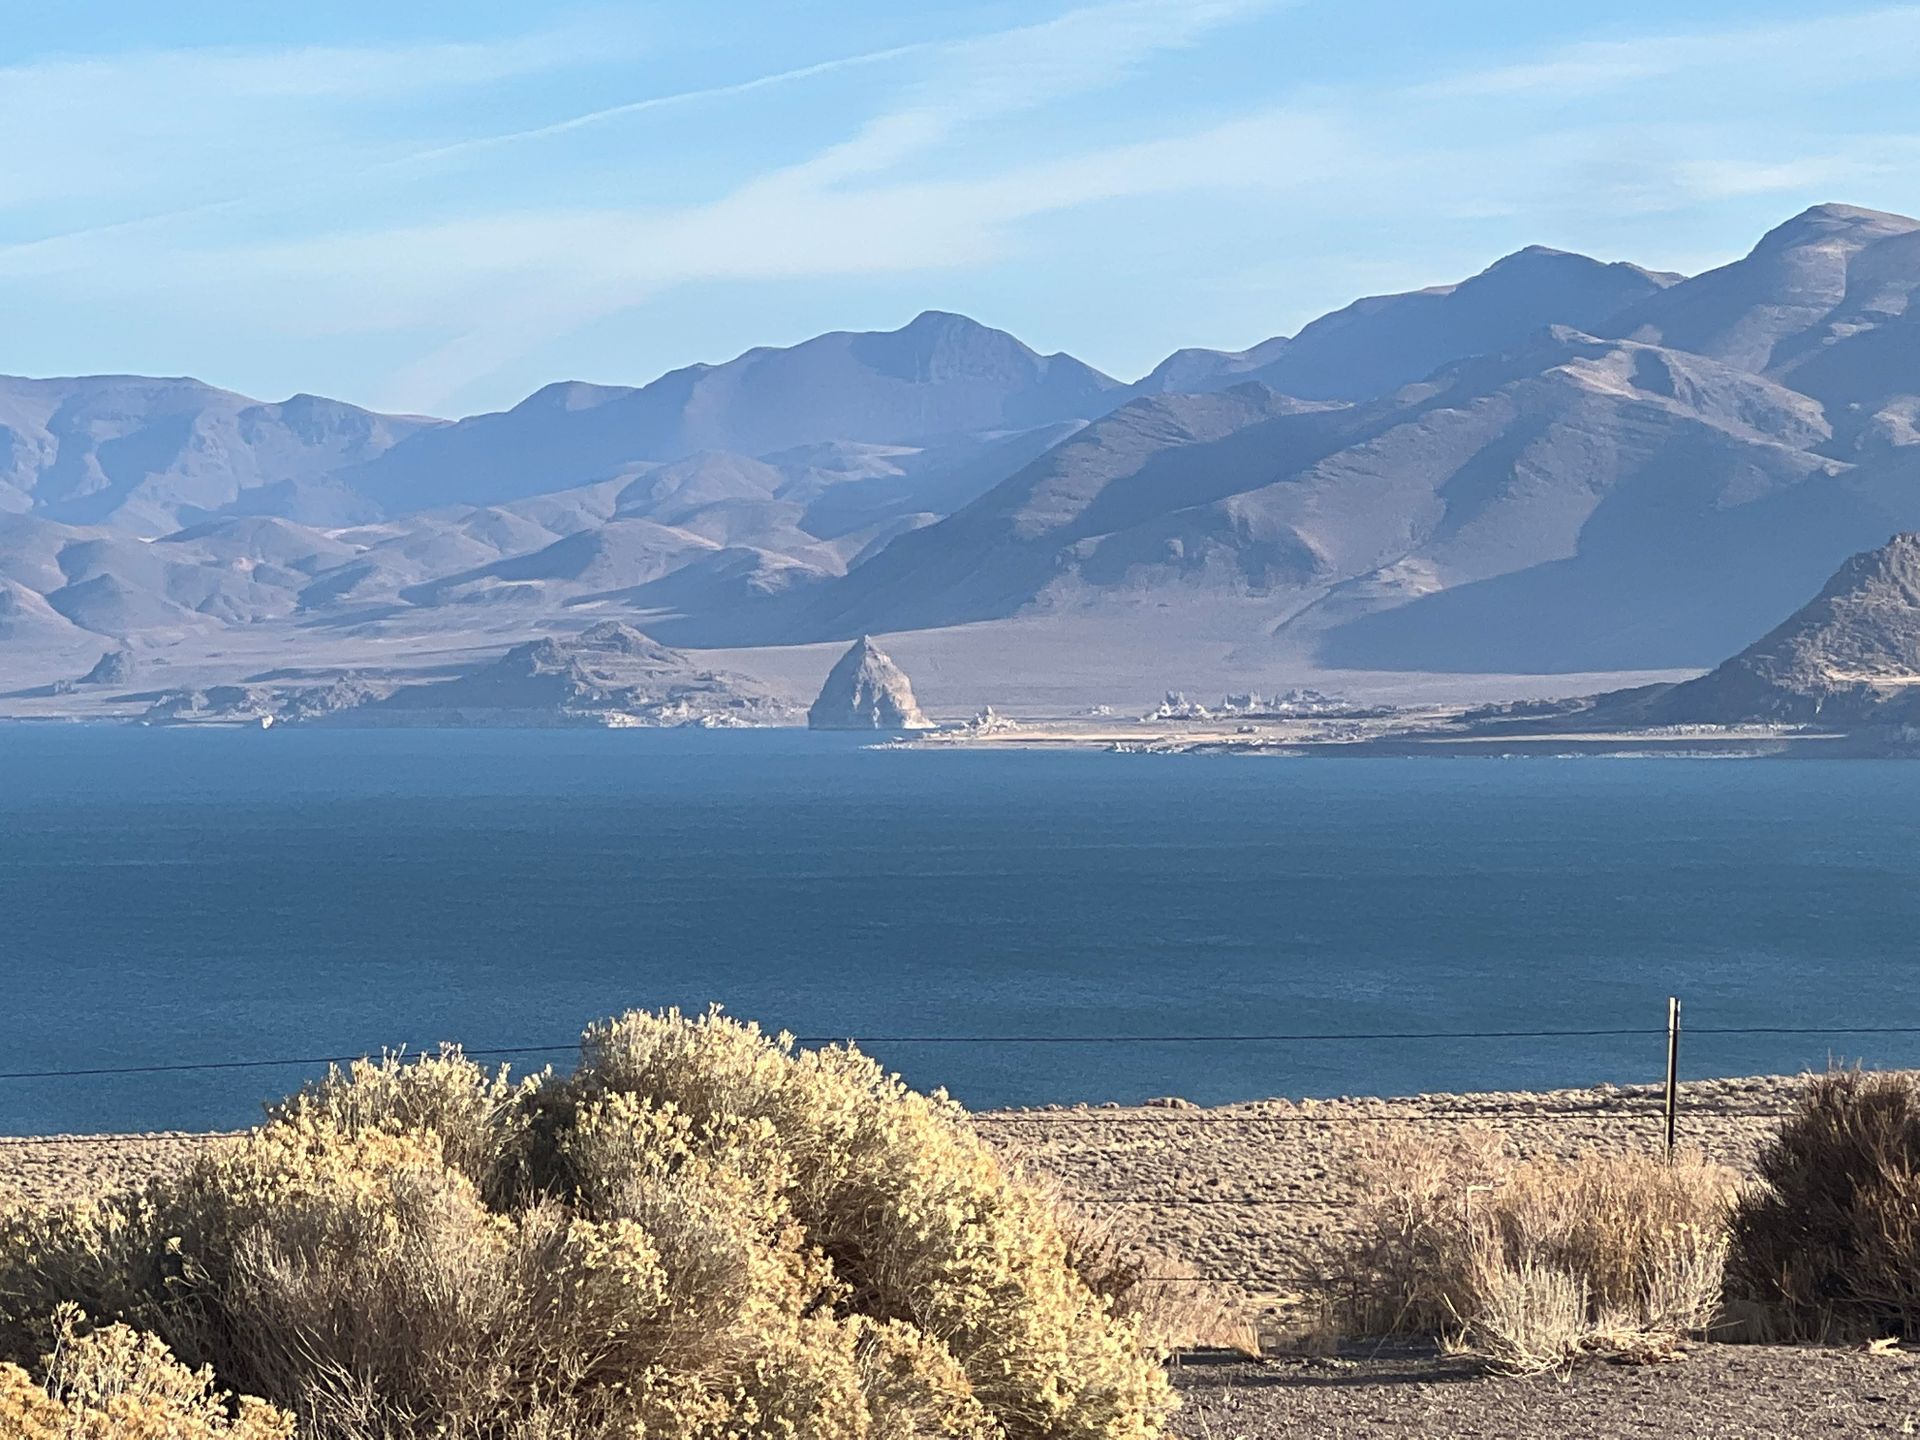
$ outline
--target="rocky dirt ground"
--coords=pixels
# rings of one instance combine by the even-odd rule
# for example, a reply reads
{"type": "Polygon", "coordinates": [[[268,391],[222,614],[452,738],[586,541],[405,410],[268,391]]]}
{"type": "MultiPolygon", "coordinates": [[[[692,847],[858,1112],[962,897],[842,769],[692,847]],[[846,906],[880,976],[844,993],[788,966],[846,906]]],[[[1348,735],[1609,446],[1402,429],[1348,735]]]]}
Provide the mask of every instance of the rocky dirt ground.
{"type": "MultiPolygon", "coordinates": [[[[1593,1365],[1566,1379],[1491,1379],[1448,1357],[1404,1347],[1352,1346],[1336,1356],[1288,1353],[1288,1334],[1310,1310],[1326,1241],[1340,1233],[1354,1196],[1341,1188],[1348,1158],[1385,1126],[1487,1127],[1523,1153],[1568,1155],[1588,1147],[1658,1149],[1664,1137],[1659,1095],[1647,1087],[1586,1090],[1256,1103],[1201,1110],[1174,1100],[1136,1108],[1073,1108],[990,1113],[979,1117],[982,1129],[1089,1205],[1136,1228],[1167,1254],[1170,1273],[1221,1278],[1239,1285],[1262,1315],[1271,1358],[1199,1357],[1183,1361],[1175,1375],[1186,1400],[1176,1429],[1193,1440],[1263,1440],[1393,1436],[1450,1437],[1775,1437],[1920,1434],[1920,1354],[1697,1344],[1678,1362],[1649,1366],[1593,1365]]],[[[218,1136],[168,1135],[0,1140],[0,1186],[43,1200],[126,1181],[177,1164],[218,1136]]],[[[1682,1089],[1679,1141],[1735,1167],[1749,1167],[1756,1144],[1791,1100],[1797,1081],[1781,1077],[1693,1082],[1682,1089]]]]}
{"type": "MultiPolygon", "coordinates": [[[[1354,1199],[1345,1176],[1351,1156],[1388,1128],[1411,1125],[1442,1134],[1479,1127],[1505,1138],[1520,1155],[1571,1155],[1592,1148],[1657,1150],[1665,1143],[1661,1099],[1654,1087],[1602,1087],[1580,1090],[1265,1102],[1201,1109],[1173,1099],[1134,1109],[1090,1108],[997,1112],[979,1117],[988,1134],[1059,1180],[1087,1206],[1136,1224],[1171,1254],[1209,1276],[1232,1280],[1269,1309],[1284,1308],[1318,1285],[1326,1242],[1341,1233],[1354,1199]]],[[[1797,1081],[1783,1076],[1691,1082],[1681,1087],[1677,1142],[1736,1168],[1749,1168],[1756,1145],[1791,1101],[1797,1081]]]]}
{"type": "Polygon", "coordinates": [[[1173,1432],[1190,1440],[1372,1440],[1406,1436],[1430,1440],[1652,1440],[1822,1440],[1920,1434],[1920,1355],[1705,1344],[1672,1363],[1646,1366],[1592,1365],[1568,1377],[1492,1378],[1433,1353],[1401,1349],[1332,1358],[1278,1357],[1262,1362],[1203,1359],[1182,1364],[1175,1379],[1184,1399],[1173,1432]]]}

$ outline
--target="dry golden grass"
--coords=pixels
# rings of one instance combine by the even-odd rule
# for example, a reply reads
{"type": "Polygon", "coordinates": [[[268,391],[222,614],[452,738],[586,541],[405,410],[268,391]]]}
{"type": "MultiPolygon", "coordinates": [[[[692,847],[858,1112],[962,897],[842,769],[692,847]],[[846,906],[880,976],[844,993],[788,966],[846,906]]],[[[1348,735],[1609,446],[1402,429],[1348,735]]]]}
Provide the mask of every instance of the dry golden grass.
{"type": "Polygon", "coordinates": [[[1208,1278],[1194,1265],[1165,1253],[1143,1224],[1123,1222],[1108,1215],[1094,1215],[1061,1198],[1058,1203],[1059,1221],[1069,1240],[1068,1263],[1118,1317],[1138,1323],[1144,1343],[1161,1354],[1194,1349],[1225,1349],[1258,1358],[1262,1347],[1249,1299],[1237,1285],[1208,1278]]]}
{"type": "Polygon", "coordinates": [[[1732,1171],[1684,1155],[1670,1165],[1651,1157],[1589,1153],[1576,1160],[1516,1160],[1493,1134],[1474,1131],[1443,1138],[1403,1129],[1381,1134],[1362,1155],[1353,1178],[1362,1209],[1357,1227],[1328,1257],[1331,1321],[1343,1334],[1419,1334],[1443,1337],[1507,1372],[1549,1371],[1593,1353],[1645,1358],[1670,1351],[1683,1337],[1707,1331],[1718,1316],[1729,1235],[1728,1213],[1739,1182],[1732,1171]]]}
{"type": "Polygon", "coordinates": [[[1096,1292],[1081,1271],[1056,1195],[1004,1164],[951,1101],[915,1093],[848,1050],[803,1053],[724,1017],[632,1014],[589,1031],[576,1073],[517,1085],[452,1053],[411,1063],[363,1063],[290,1099],[263,1128],[134,1193],[0,1219],[0,1360],[41,1353],[66,1303],[155,1337],[189,1366],[210,1365],[221,1386],[286,1405],[311,1440],[594,1440],[657,1435],[707,1440],[1145,1440],[1159,1433],[1172,1399],[1140,1309],[1096,1292]]]}

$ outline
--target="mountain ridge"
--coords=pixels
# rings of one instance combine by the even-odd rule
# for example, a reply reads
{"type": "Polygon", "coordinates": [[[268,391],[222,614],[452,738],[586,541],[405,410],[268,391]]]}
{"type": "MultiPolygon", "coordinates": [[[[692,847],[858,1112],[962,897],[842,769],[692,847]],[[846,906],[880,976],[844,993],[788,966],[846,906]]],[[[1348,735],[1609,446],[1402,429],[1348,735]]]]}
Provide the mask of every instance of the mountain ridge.
{"type": "Polygon", "coordinates": [[[1741,258],[1692,278],[1530,245],[1455,283],[1364,299],[1241,353],[1181,349],[1131,384],[950,311],[926,310],[893,331],[839,331],[672,371],[643,386],[556,381],[501,412],[455,420],[383,415],[308,394],[266,403],[182,377],[0,379],[0,657],[116,646],[212,650],[238,629],[276,634],[291,654],[443,633],[507,637],[610,620],[635,623],[672,645],[761,647],[917,630],[1157,613],[1156,635],[1211,628],[1231,606],[1246,666],[1289,655],[1322,667],[1446,673],[1675,669],[1711,663],[1873,539],[1920,523],[1920,220],[1827,204],[1775,225],[1741,258]]]}

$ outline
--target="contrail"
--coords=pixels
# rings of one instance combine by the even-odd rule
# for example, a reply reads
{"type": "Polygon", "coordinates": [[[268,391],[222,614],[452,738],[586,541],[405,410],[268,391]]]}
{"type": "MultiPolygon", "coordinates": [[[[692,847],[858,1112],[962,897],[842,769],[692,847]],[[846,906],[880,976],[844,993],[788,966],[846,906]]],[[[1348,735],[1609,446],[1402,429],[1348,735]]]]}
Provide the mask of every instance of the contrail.
{"type": "Polygon", "coordinates": [[[612,119],[693,102],[739,96],[801,80],[950,47],[956,42],[942,40],[918,42],[855,55],[840,57],[739,82],[641,99],[597,110],[534,128],[462,141],[421,151],[370,167],[368,172],[428,161],[475,150],[546,138],[584,128],[612,119]]]}
{"type": "MultiPolygon", "coordinates": [[[[952,40],[918,42],[832,59],[727,84],[650,97],[581,114],[538,127],[465,140],[421,150],[328,177],[323,184],[336,184],[467,153],[552,137],[630,115],[709,100],[734,97],[841,71],[883,63],[952,46],[952,40]]],[[[86,239],[216,213],[310,190],[310,185],[280,187],[48,235],[0,247],[0,256],[14,255],[63,242],[86,239]]]]}

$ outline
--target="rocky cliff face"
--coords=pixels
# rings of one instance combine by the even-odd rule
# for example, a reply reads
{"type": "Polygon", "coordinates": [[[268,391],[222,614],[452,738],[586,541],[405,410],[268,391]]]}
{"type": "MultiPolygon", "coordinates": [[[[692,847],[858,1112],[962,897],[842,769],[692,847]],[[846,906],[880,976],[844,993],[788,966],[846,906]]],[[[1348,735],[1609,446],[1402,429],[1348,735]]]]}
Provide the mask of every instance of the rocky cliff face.
{"type": "Polygon", "coordinates": [[[121,686],[131,683],[135,676],[136,668],[132,652],[125,649],[104,652],[98,662],[75,683],[80,685],[97,686],[121,686]]]}
{"type": "Polygon", "coordinates": [[[1920,533],[1898,534],[1880,548],[1851,557],[1816,598],[1768,634],[1703,677],[1672,688],[1652,701],[1648,718],[1663,723],[1824,722],[1847,724],[1909,722],[1920,710],[1920,533]]]}
{"type": "Polygon", "coordinates": [[[916,702],[908,676],[867,637],[860,638],[834,666],[808,715],[810,729],[897,731],[933,728],[916,702]]]}

